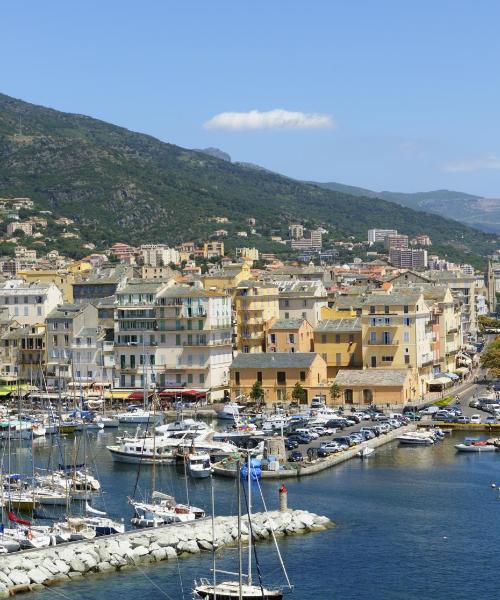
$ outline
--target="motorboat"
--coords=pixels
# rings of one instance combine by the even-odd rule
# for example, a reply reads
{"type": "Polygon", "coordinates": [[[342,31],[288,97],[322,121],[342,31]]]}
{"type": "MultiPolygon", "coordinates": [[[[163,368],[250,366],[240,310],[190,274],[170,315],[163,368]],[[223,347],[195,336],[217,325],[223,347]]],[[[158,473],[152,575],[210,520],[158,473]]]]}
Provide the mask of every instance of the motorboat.
{"type": "Polygon", "coordinates": [[[152,503],[140,502],[130,499],[128,500],[134,509],[134,516],[131,520],[132,524],[137,527],[154,527],[167,524],[183,522],[189,522],[204,517],[205,513],[202,509],[177,503],[174,497],[154,490],[152,497],[152,503]]]}
{"type": "Polygon", "coordinates": [[[115,417],[109,416],[98,416],[95,421],[102,423],[103,427],[106,428],[118,428],[119,426],[119,419],[115,417]]]}
{"type": "Polygon", "coordinates": [[[466,438],[463,443],[457,444],[455,446],[456,450],[460,452],[489,452],[494,451],[498,448],[492,443],[491,443],[486,440],[480,440],[476,438],[466,438]]]}
{"type": "Polygon", "coordinates": [[[163,418],[162,414],[151,411],[143,410],[138,410],[124,413],[120,413],[116,416],[120,424],[135,424],[158,425],[162,422],[163,418]]]}
{"type": "Polygon", "coordinates": [[[233,420],[240,415],[240,410],[245,407],[241,406],[234,402],[227,402],[221,410],[216,411],[218,418],[224,420],[233,420]]]}
{"type": "Polygon", "coordinates": [[[83,519],[86,525],[91,528],[94,529],[97,537],[121,533],[125,533],[125,526],[123,522],[119,522],[105,516],[93,516],[91,517],[84,517],[83,519]]]}
{"type": "Polygon", "coordinates": [[[207,600],[233,600],[237,599],[246,600],[283,600],[283,590],[270,590],[257,585],[251,585],[243,583],[241,586],[241,595],[238,581],[225,581],[214,585],[205,579],[201,579],[199,584],[195,587],[195,597],[207,600]]]}
{"type": "Polygon", "coordinates": [[[212,471],[210,459],[210,455],[207,453],[191,453],[186,456],[187,466],[187,471],[191,477],[199,479],[209,477],[212,471]]]}
{"type": "Polygon", "coordinates": [[[0,439],[5,440],[30,440],[35,437],[46,436],[46,431],[43,425],[39,423],[34,423],[27,421],[23,421],[16,419],[6,420],[0,422],[0,439]]]}
{"type": "Polygon", "coordinates": [[[434,437],[431,433],[427,432],[408,432],[400,435],[396,438],[401,445],[431,445],[435,443],[434,437]]]}
{"type": "Polygon", "coordinates": [[[375,454],[375,449],[368,446],[365,446],[365,447],[359,450],[357,454],[358,457],[362,459],[366,459],[375,454]]]}
{"type": "Polygon", "coordinates": [[[213,431],[211,427],[206,422],[194,420],[190,418],[178,420],[166,424],[155,427],[155,433],[170,437],[172,434],[181,432],[184,433],[188,433],[196,435],[213,431]]]}

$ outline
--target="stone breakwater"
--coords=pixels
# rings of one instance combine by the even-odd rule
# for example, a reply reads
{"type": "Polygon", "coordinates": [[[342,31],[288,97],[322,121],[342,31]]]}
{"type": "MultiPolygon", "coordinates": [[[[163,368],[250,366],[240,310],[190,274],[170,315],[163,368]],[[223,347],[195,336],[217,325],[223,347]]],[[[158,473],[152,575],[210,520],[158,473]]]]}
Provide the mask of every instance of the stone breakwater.
{"type": "MultiPolygon", "coordinates": [[[[91,541],[67,543],[58,546],[3,555],[0,559],[0,598],[7,598],[17,593],[38,590],[48,586],[97,573],[105,573],[148,563],[170,560],[212,550],[212,519],[204,519],[198,521],[130,532],[95,539],[91,541]]],[[[272,537],[273,531],[276,536],[293,535],[322,531],[333,525],[329,518],[301,510],[288,510],[284,512],[255,513],[252,517],[253,540],[260,541],[272,537]]],[[[236,544],[237,537],[237,517],[232,516],[215,518],[215,544],[217,548],[236,544]]],[[[242,538],[248,540],[249,530],[248,518],[243,518],[242,523],[242,538]]]]}

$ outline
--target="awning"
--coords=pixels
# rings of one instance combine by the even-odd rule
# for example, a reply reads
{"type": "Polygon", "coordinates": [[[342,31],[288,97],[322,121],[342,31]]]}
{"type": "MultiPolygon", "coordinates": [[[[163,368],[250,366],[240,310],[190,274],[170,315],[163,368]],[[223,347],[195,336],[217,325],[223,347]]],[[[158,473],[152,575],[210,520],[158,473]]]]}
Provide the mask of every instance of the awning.
{"type": "MultiPolygon", "coordinates": [[[[134,392],[130,393],[127,397],[128,400],[143,400],[145,395],[143,391],[139,391],[141,392],[134,392]]],[[[146,394],[146,398],[148,398],[150,394],[147,391],[146,394]]]]}
{"type": "Polygon", "coordinates": [[[117,399],[127,399],[130,393],[131,392],[127,391],[105,390],[105,396],[106,398],[117,399]]]}
{"type": "Polygon", "coordinates": [[[459,376],[455,373],[447,372],[443,375],[446,377],[451,378],[449,379],[455,380],[459,379],[459,376]]]}
{"type": "Polygon", "coordinates": [[[458,367],[455,369],[455,373],[457,373],[460,375],[464,375],[469,373],[469,369],[465,367],[458,367]]]}
{"type": "Polygon", "coordinates": [[[428,385],[447,385],[451,383],[451,379],[443,374],[440,376],[428,381],[428,385]]]}

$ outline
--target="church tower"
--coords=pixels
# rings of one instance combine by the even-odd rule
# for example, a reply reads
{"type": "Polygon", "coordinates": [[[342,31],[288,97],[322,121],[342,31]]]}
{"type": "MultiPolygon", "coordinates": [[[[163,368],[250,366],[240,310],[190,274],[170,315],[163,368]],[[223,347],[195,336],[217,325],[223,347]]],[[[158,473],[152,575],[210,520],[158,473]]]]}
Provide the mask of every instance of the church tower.
{"type": "Polygon", "coordinates": [[[487,291],[487,298],[489,306],[489,310],[491,314],[496,314],[497,307],[496,296],[496,287],[495,274],[491,260],[488,260],[488,267],[485,279],[485,284],[487,291]]]}

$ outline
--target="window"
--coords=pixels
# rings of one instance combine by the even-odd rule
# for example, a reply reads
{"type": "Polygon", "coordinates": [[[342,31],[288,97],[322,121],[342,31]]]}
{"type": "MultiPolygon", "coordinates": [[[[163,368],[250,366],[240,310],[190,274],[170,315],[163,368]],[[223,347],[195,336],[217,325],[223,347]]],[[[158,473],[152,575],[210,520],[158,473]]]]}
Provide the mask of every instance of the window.
{"type": "Polygon", "coordinates": [[[411,324],[411,318],[407,317],[404,317],[403,322],[405,326],[410,326],[411,324]]]}
{"type": "Polygon", "coordinates": [[[249,353],[249,346],[243,346],[243,353],[249,353]]]}
{"type": "Polygon", "coordinates": [[[391,318],[389,317],[385,317],[384,320],[384,324],[386,325],[390,325],[391,323],[391,318]]]}
{"type": "Polygon", "coordinates": [[[176,374],[176,384],[181,384],[181,374],[176,374]]]}
{"type": "Polygon", "coordinates": [[[187,382],[189,383],[193,383],[193,374],[189,373],[187,376],[187,382]]]}
{"type": "Polygon", "coordinates": [[[270,340],[271,344],[275,344],[276,342],[276,336],[273,332],[271,335],[270,333],[270,340]]]}
{"type": "Polygon", "coordinates": [[[87,341],[87,346],[91,346],[92,345],[92,341],[91,337],[87,337],[86,343],[87,341]]]}
{"type": "Polygon", "coordinates": [[[377,360],[376,356],[372,356],[371,359],[371,366],[372,368],[376,368],[377,364],[377,360]]]}
{"type": "Polygon", "coordinates": [[[240,385],[240,372],[236,371],[235,374],[235,381],[236,385],[240,385]]]}
{"type": "Polygon", "coordinates": [[[377,318],[375,317],[371,317],[370,320],[370,325],[372,326],[376,326],[377,324],[377,318]]]}
{"type": "Polygon", "coordinates": [[[353,390],[351,389],[348,389],[344,390],[344,402],[347,404],[352,404],[353,402],[353,390]]]}
{"type": "Polygon", "coordinates": [[[257,372],[257,381],[260,383],[262,383],[263,379],[262,374],[262,372],[257,372]]]}
{"type": "MultiPolygon", "coordinates": [[[[52,326],[53,330],[57,330],[58,328],[58,323],[56,322],[54,322],[52,326]]],[[[40,308],[42,307],[37,307],[40,308]]]]}
{"type": "Polygon", "coordinates": [[[405,331],[403,335],[404,335],[404,342],[409,342],[410,340],[410,332],[406,331],[405,331]]]}
{"type": "Polygon", "coordinates": [[[336,365],[340,365],[341,363],[341,353],[336,353],[336,365]]]}
{"type": "Polygon", "coordinates": [[[349,344],[352,344],[354,341],[354,334],[349,334],[348,338],[349,344]]]}
{"type": "Polygon", "coordinates": [[[301,382],[305,382],[306,378],[306,372],[304,371],[300,371],[300,380],[301,382]]]}
{"type": "Polygon", "coordinates": [[[198,323],[198,328],[199,330],[203,330],[203,320],[199,320],[198,323]]]}
{"type": "Polygon", "coordinates": [[[341,342],[341,336],[340,334],[336,334],[335,337],[335,343],[338,344],[341,342]]]}
{"type": "Polygon", "coordinates": [[[277,372],[277,384],[280,385],[286,385],[286,372],[277,372]]]}
{"type": "Polygon", "coordinates": [[[385,314],[389,314],[389,306],[385,305],[387,306],[384,306],[384,312],[385,314]]]}
{"type": "Polygon", "coordinates": [[[307,307],[307,300],[305,299],[303,299],[303,307],[307,307]]]}
{"type": "Polygon", "coordinates": [[[408,305],[404,305],[403,307],[403,311],[406,315],[409,311],[409,307],[408,305]]]}
{"type": "Polygon", "coordinates": [[[177,346],[181,346],[181,336],[180,334],[176,334],[175,339],[175,345],[177,346]]]}
{"type": "Polygon", "coordinates": [[[289,300],[287,299],[284,300],[284,305],[285,307],[289,307],[289,300]]]}
{"type": "Polygon", "coordinates": [[[382,358],[382,362],[392,362],[393,360],[393,356],[383,356],[382,358]]]}
{"type": "Polygon", "coordinates": [[[389,343],[390,345],[392,341],[390,332],[383,332],[382,337],[383,344],[388,345],[389,343]]]}
{"type": "Polygon", "coordinates": [[[64,328],[68,330],[69,328],[69,322],[64,322],[64,328]]]}
{"type": "Polygon", "coordinates": [[[153,354],[151,355],[150,356],[150,360],[149,364],[154,366],[155,364],[155,355],[153,354]]]}
{"type": "Polygon", "coordinates": [[[289,342],[290,344],[294,344],[295,342],[295,338],[294,334],[289,334],[289,342]]]}
{"type": "MultiPolygon", "coordinates": [[[[375,306],[370,306],[370,309],[369,307],[370,314],[375,314],[375,306]]],[[[352,390],[351,391],[352,393],[352,390]]]]}
{"type": "Polygon", "coordinates": [[[404,359],[405,364],[410,364],[410,356],[405,354],[404,359]]]}
{"type": "Polygon", "coordinates": [[[131,385],[131,387],[135,387],[136,382],[136,378],[135,375],[131,375],[130,379],[131,385]]]}
{"type": "Polygon", "coordinates": [[[370,344],[376,344],[377,340],[377,336],[376,332],[370,332],[370,344]]]}
{"type": "Polygon", "coordinates": [[[28,316],[28,311],[29,307],[28,306],[24,306],[24,316],[28,316]]]}
{"type": "Polygon", "coordinates": [[[81,378],[81,371],[79,370],[76,371],[76,376],[78,379],[81,378]]]}
{"type": "Polygon", "coordinates": [[[126,357],[125,355],[121,355],[120,358],[120,365],[121,369],[125,369],[126,367],[126,357]]]}
{"type": "Polygon", "coordinates": [[[322,334],[321,337],[321,341],[322,343],[326,343],[327,341],[327,336],[326,334],[322,334]]]}
{"type": "Polygon", "coordinates": [[[87,376],[88,378],[92,378],[93,376],[93,372],[90,370],[87,371],[87,376]]]}
{"type": "Polygon", "coordinates": [[[199,382],[200,384],[204,384],[205,382],[205,376],[204,374],[200,374],[199,377],[199,382]]]}
{"type": "Polygon", "coordinates": [[[373,393],[371,389],[364,389],[363,392],[363,403],[366,404],[371,404],[373,401],[373,393]]]}
{"type": "Polygon", "coordinates": [[[65,345],[69,345],[69,335],[65,335],[64,338],[64,343],[65,345]]]}
{"type": "Polygon", "coordinates": [[[307,318],[307,314],[306,312],[302,312],[302,318],[305,319],[307,318]]]}
{"type": "Polygon", "coordinates": [[[289,312],[285,312],[285,316],[284,317],[285,319],[289,319],[290,318],[289,316],[289,312]]]}
{"type": "Polygon", "coordinates": [[[130,368],[133,369],[135,368],[136,364],[136,359],[135,355],[131,355],[130,358],[130,368]]]}

